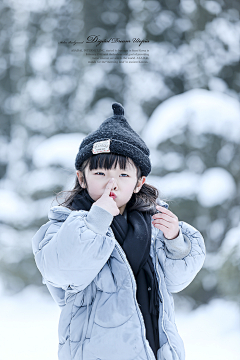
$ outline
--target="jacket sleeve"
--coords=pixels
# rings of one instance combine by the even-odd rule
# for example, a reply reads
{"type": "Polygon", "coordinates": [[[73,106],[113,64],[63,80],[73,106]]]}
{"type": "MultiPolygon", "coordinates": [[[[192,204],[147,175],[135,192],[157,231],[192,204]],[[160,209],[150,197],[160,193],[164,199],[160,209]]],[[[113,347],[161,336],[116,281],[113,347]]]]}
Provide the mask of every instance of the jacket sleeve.
{"type": "Polygon", "coordinates": [[[32,240],[33,250],[37,266],[43,277],[46,281],[54,286],[65,289],[69,286],[77,286],[78,290],[82,290],[88,286],[100,271],[109,258],[115,246],[115,238],[108,233],[108,228],[112,221],[113,217],[109,212],[95,205],[93,205],[87,215],[80,211],[72,211],[65,221],[61,221],[51,220],[40,228],[32,240]]]}
{"type": "Polygon", "coordinates": [[[179,222],[180,231],[178,237],[172,240],[167,240],[163,235],[162,231],[158,231],[156,239],[156,248],[158,260],[164,274],[166,285],[169,292],[174,293],[181,291],[190,284],[202,267],[205,259],[205,249],[204,240],[200,232],[190,225],[182,221],[179,222]]]}

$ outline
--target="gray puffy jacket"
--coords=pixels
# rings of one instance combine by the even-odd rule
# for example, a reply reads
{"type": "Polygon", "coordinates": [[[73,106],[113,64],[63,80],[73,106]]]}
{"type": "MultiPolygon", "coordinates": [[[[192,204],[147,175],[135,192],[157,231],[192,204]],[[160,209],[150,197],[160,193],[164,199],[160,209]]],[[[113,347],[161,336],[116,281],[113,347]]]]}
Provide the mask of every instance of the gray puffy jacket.
{"type": "MultiPolygon", "coordinates": [[[[53,298],[61,308],[61,313],[59,323],[59,342],[58,355],[60,360],[154,360],[155,358],[146,338],[143,318],[136,299],[136,285],[134,275],[122,249],[116,240],[110,227],[113,217],[109,212],[95,205],[88,211],[73,211],[61,206],[52,207],[49,213],[49,221],[41,227],[32,239],[33,250],[37,266],[43,277],[43,282],[48,288],[53,298]]],[[[205,258],[205,251],[204,240],[199,232],[187,223],[179,221],[180,233],[176,239],[172,240],[165,239],[163,233],[152,225],[152,243],[150,252],[154,265],[159,286],[160,302],[159,328],[160,348],[157,355],[157,360],[183,360],[185,356],[183,343],[176,328],[174,317],[174,307],[172,293],[178,292],[185,288],[194,278],[202,266],[205,258]]],[[[167,208],[166,203],[161,204],[167,208]]]]}

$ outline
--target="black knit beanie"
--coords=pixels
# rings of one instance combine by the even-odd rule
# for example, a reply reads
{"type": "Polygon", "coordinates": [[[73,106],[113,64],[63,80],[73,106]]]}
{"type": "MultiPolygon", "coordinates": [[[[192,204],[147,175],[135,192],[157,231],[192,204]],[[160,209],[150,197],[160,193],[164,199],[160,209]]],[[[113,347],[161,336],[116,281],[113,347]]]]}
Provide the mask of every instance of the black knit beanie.
{"type": "Polygon", "coordinates": [[[144,141],[141,138],[130,126],[124,116],[124,107],[119,103],[113,103],[112,107],[114,115],[106,119],[97,130],[91,133],[84,138],[79,148],[79,151],[76,157],[75,163],[75,167],[78,171],[82,163],[92,155],[100,153],[114,153],[127,156],[133,160],[135,164],[139,166],[143,176],[147,176],[151,171],[151,165],[149,157],[150,152],[144,141]]]}

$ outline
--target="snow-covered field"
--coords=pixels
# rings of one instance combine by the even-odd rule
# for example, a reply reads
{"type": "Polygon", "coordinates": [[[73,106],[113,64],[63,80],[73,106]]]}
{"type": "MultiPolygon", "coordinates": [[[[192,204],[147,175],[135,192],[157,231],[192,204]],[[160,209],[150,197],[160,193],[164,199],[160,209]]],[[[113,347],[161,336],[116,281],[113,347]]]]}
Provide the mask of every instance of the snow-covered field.
{"type": "Polygon", "coordinates": [[[240,313],[239,308],[235,303],[221,299],[212,300],[208,305],[201,305],[198,309],[187,314],[185,313],[176,313],[176,321],[179,332],[185,343],[186,355],[186,360],[240,360],[240,313]]]}
{"type": "MultiPolygon", "coordinates": [[[[0,360],[11,360],[15,359],[22,360],[57,360],[57,346],[58,342],[57,335],[58,320],[60,312],[57,306],[49,295],[45,294],[38,288],[34,286],[30,286],[22,292],[12,297],[5,296],[1,296],[0,301],[0,317],[1,321],[0,332],[1,343],[0,350],[0,360]]],[[[235,303],[221,299],[210,302],[210,304],[201,306],[197,310],[189,312],[178,312],[176,315],[176,322],[180,333],[184,341],[186,350],[186,360],[224,360],[228,359],[235,360],[240,360],[240,314],[239,309],[235,303]]]]}

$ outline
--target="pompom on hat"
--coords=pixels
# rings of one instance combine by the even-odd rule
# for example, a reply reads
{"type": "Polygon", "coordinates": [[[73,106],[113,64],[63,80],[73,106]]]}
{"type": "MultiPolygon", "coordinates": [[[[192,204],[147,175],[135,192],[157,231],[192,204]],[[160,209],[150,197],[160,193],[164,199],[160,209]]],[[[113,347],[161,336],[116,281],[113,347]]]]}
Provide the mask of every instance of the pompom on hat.
{"type": "Polygon", "coordinates": [[[137,133],[133,130],[124,116],[124,107],[119,103],[113,103],[112,107],[114,115],[106,119],[97,130],[91,133],[84,138],[79,148],[79,151],[76,157],[75,163],[75,167],[77,170],[81,168],[82,163],[92,155],[100,153],[115,153],[120,155],[124,155],[132,159],[136,165],[140,167],[143,176],[147,176],[151,171],[151,165],[149,157],[150,152],[145,143],[137,133]]]}

